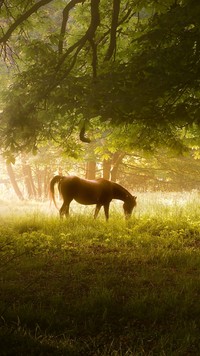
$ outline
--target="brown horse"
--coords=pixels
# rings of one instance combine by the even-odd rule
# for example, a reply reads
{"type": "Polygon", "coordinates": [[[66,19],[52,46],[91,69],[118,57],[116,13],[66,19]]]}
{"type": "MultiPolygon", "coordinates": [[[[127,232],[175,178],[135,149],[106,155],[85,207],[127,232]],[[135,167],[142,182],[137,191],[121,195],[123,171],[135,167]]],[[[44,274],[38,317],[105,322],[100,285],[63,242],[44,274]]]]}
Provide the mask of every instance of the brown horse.
{"type": "Polygon", "coordinates": [[[118,199],[124,201],[123,207],[126,219],[131,215],[133,209],[136,205],[136,197],[131,195],[125,188],[118,184],[101,178],[96,180],[88,180],[73,176],[64,177],[64,176],[57,175],[51,180],[50,185],[50,193],[56,207],[57,207],[54,194],[54,188],[55,184],[58,184],[58,189],[63,199],[63,204],[60,209],[60,218],[64,215],[69,215],[69,205],[73,199],[81,204],[88,205],[96,204],[96,210],[95,208],[94,218],[96,218],[102,206],[104,207],[104,209],[106,220],[108,220],[109,216],[109,206],[112,199],[118,199]]]}

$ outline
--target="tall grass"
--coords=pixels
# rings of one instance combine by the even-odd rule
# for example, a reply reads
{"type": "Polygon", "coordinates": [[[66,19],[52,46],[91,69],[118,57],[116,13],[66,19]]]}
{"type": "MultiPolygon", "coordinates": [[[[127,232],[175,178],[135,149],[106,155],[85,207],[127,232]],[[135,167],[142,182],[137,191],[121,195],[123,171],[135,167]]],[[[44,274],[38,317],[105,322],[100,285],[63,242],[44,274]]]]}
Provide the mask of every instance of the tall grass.
{"type": "Polygon", "coordinates": [[[72,216],[66,220],[60,221],[55,210],[44,203],[36,206],[35,203],[10,207],[10,211],[2,212],[0,231],[0,277],[1,355],[170,355],[200,355],[199,333],[200,329],[200,280],[199,276],[200,264],[200,206],[197,192],[189,194],[139,194],[137,207],[130,221],[125,222],[120,204],[113,204],[110,221],[105,223],[103,212],[95,222],[92,217],[93,208],[84,208],[79,205],[72,205],[72,216]]]}

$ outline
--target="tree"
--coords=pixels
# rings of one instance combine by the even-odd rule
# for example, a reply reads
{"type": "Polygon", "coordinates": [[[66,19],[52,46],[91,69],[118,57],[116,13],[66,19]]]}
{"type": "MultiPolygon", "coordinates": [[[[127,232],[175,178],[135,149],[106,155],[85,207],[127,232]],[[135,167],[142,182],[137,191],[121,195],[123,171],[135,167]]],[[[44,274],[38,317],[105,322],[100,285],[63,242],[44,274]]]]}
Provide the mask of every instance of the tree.
{"type": "Polygon", "coordinates": [[[16,194],[19,199],[20,200],[24,200],[23,194],[22,193],[20,189],[16,180],[15,175],[13,168],[11,164],[7,164],[7,169],[8,175],[10,179],[10,181],[16,194]]]}
{"type": "MultiPolygon", "coordinates": [[[[5,20],[2,24],[2,34],[0,40],[4,59],[16,61],[21,70],[6,95],[1,125],[5,148],[16,154],[23,150],[36,150],[40,141],[53,139],[63,145],[70,145],[66,137],[70,137],[73,147],[76,140],[72,139],[74,132],[90,127],[91,120],[99,116],[101,124],[109,119],[109,125],[131,127],[129,137],[134,134],[135,145],[140,145],[147,149],[154,149],[164,143],[181,150],[183,145],[181,137],[183,127],[189,128],[199,124],[199,19],[200,5],[195,0],[152,1],[149,6],[149,1],[101,0],[88,0],[55,1],[35,1],[15,2],[16,7],[8,1],[2,3],[1,10],[5,20]],[[22,61],[26,61],[27,65],[16,58],[15,51],[22,61]],[[35,29],[40,20],[42,25],[35,29]]],[[[83,141],[88,137],[82,136],[83,141]]]]}
{"type": "Polygon", "coordinates": [[[200,169],[200,161],[196,159],[192,156],[192,152],[186,156],[175,156],[168,149],[163,149],[153,155],[139,151],[134,151],[136,152],[125,156],[118,173],[118,179],[122,185],[129,187],[133,191],[186,191],[190,191],[193,189],[199,189],[199,185],[200,181],[199,177],[200,169]]]}

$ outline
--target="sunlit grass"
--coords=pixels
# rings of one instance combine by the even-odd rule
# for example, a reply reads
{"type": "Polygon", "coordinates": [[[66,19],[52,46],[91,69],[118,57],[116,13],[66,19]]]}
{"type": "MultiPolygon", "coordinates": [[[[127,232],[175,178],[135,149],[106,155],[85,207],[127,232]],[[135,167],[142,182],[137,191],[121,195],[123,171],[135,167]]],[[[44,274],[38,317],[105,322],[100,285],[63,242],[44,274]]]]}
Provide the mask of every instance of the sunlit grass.
{"type": "Polygon", "coordinates": [[[105,221],[103,211],[97,220],[92,219],[94,207],[83,207],[73,203],[70,218],[61,221],[55,208],[47,203],[26,202],[25,206],[21,203],[14,206],[8,202],[10,210],[1,214],[0,239],[0,294],[1,336],[3,340],[2,354],[39,355],[171,355],[198,355],[200,351],[199,339],[200,323],[200,308],[199,304],[200,282],[199,276],[200,264],[200,206],[197,192],[189,193],[166,194],[158,193],[138,194],[138,205],[130,221],[126,222],[123,217],[122,204],[112,204],[109,222],[105,221]]]}
{"type": "MultiPolygon", "coordinates": [[[[147,214],[151,216],[174,216],[174,213],[181,215],[190,212],[194,214],[199,212],[199,205],[200,193],[196,190],[191,192],[174,192],[170,193],[166,192],[159,192],[141,193],[134,192],[137,197],[138,204],[134,211],[134,215],[138,217],[147,214]]],[[[48,201],[38,201],[32,200],[20,201],[16,199],[7,200],[5,197],[0,200],[0,215],[25,215],[31,213],[38,214],[42,213],[49,216],[58,216],[58,212],[54,205],[48,201]]],[[[80,215],[93,216],[95,206],[84,206],[72,201],[70,208],[71,216],[76,214],[80,215]]],[[[111,204],[111,218],[114,212],[114,215],[119,214],[123,216],[122,202],[114,200],[111,204]]],[[[62,199],[57,203],[60,207],[62,204],[62,199]]],[[[99,215],[103,217],[103,208],[99,215]]]]}

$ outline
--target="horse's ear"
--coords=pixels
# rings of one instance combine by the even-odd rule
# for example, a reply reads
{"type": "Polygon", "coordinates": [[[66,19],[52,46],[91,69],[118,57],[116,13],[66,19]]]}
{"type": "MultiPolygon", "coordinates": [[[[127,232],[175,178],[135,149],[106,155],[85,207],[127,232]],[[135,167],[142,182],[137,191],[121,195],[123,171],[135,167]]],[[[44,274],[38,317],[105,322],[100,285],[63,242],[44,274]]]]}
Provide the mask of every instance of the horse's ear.
{"type": "Polygon", "coordinates": [[[137,196],[133,196],[133,197],[136,201],[137,197],[137,196]]]}

